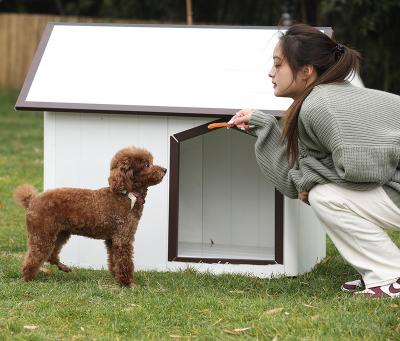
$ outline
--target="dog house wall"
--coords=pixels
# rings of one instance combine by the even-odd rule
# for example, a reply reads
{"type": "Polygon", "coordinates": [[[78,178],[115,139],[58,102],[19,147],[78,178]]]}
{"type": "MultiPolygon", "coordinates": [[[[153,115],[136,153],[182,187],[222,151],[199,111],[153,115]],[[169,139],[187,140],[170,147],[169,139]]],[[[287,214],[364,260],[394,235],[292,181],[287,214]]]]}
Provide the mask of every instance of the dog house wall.
{"type": "MultiPolygon", "coordinates": [[[[65,113],[45,112],[44,159],[44,189],[63,187],[82,187],[95,189],[108,186],[109,166],[112,157],[116,151],[129,145],[149,148],[153,154],[155,163],[169,168],[169,136],[211,120],[202,118],[186,118],[134,115],[99,114],[93,113],[65,113]]],[[[135,264],[137,268],[165,270],[168,251],[168,230],[169,184],[168,173],[162,183],[149,189],[143,216],[141,220],[136,234],[135,251],[135,264]]],[[[107,266],[106,252],[103,242],[73,235],[60,254],[70,264],[85,267],[102,268],[107,266]]]]}
{"type": "MultiPolygon", "coordinates": [[[[94,188],[106,186],[110,160],[115,151],[128,145],[141,146],[151,150],[156,162],[170,169],[170,137],[192,128],[203,125],[218,118],[228,118],[238,109],[244,107],[258,108],[276,114],[288,106],[290,100],[274,97],[266,75],[272,61],[272,49],[278,39],[277,28],[134,26],[136,25],[49,24],[45,32],[17,102],[16,109],[45,111],[44,181],[45,189],[64,186],[94,188]]],[[[135,264],[137,269],[177,270],[188,266],[217,273],[224,272],[249,273],[260,276],[275,274],[296,274],[311,269],[325,254],[325,236],[308,206],[287,198],[283,202],[283,222],[282,253],[280,263],[268,265],[246,264],[227,264],[223,261],[209,264],[168,260],[169,198],[171,194],[169,183],[171,171],[162,183],[150,189],[143,215],[136,235],[135,250],[135,264]]],[[[75,236],[64,248],[61,256],[70,264],[96,268],[106,267],[106,253],[102,242],[75,236]]],[[[236,169],[239,173],[247,170],[236,169]]]]}
{"type": "MultiPolygon", "coordinates": [[[[170,167],[170,137],[183,131],[203,125],[214,120],[209,118],[184,118],[136,115],[124,115],[89,113],[75,113],[45,112],[45,146],[44,171],[45,189],[61,187],[77,187],[96,188],[107,186],[107,180],[110,160],[115,151],[128,145],[146,146],[153,154],[156,163],[170,167]]],[[[239,264],[221,260],[208,264],[168,260],[168,231],[169,203],[171,192],[169,187],[171,172],[169,171],[162,183],[149,189],[143,216],[139,224],[135,242],[135,268],[145,270],[179,270],[189,266],[202,271],[209,271],[215,273],[231,272],[249,274],[265,277],[275,274],[295,274],[309,270],[325,256],[325,235],[309,207],[299,201],[285,198],[283,202],[284,223],[282,241],[283,255],[281,264],[262,265],[250,264],[248,260],[239,264]]],[[[106,251],[102,241],[77,236],[73,236],[62,250],[61,257],[68,264],[88,268],[107,268],[106,251]]],[[[243,211],[247,209],[246,203],[242,204],[243,211]]]]}

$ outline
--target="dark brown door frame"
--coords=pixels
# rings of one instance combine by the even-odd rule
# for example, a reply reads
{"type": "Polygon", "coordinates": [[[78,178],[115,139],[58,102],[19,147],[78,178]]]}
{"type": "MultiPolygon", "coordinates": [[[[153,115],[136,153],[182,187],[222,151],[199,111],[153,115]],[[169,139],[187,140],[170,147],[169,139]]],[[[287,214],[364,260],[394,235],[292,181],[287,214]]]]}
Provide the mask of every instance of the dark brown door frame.
{"type": "MultiPolygon", "coordinates": [[[[169,225],[168,248],[168,261],[190,262],[209,263],[251,264],[258,265],[279,264],[283,264],[283,227],[284,201],[283,196],[279,191],[275,189],[275,255],[274,259],[259,260],[245,259],[212,258],[182,257],[178,257],[178,240],[179,194],[179,176],[180,154],[180,143],[184,141],[210,132],[207,127],[208,123],[170,136],[170,171],[169,204],[169,225]]],[[[213,122],[220,122],[220,119],[213,122]]]]}

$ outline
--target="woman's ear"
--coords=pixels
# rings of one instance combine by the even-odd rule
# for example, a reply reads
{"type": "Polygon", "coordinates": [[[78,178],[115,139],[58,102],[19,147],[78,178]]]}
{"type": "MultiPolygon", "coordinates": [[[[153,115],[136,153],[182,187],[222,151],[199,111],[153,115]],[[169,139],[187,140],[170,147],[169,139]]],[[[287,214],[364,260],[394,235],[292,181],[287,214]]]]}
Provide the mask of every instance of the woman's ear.
{"type": "Polygon", "coordinates": [[[126,190],[125,185],[125,174],[121,168],[122,167],[118,167],[111,170],[108,180],[111,191],[115,193],[119,193],[125,190],[126,190]]]}
{"type": "Polygon", "coordinates": [[[313,65],[306,65],[302,67],[301,74],[302,78],[304,81],[308,81],[316,76],[316,71],[313,65]]]}

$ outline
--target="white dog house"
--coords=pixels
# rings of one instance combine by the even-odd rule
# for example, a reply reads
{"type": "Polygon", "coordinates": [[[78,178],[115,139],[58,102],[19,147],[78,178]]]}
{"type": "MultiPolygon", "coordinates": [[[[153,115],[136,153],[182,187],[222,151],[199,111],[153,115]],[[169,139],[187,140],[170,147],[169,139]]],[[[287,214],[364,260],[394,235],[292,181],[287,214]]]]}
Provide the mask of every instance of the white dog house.
{"type": "MultiPolygon", "coordinates": [[[[278,115],[289,106],[291,100],[275,97],[267,73],[272,64],[272,51],[279,37],[277,28],[256,27],[156,26],[77,24],[48,24],[16,105],[17,110],[44,110],[44,188],[69,187],[97,188],[107,186],[110,159],[121,148],[132,145],[146,148],[153,153],[155,162],[168,168],[167,176],[160,185],[150,188],[143,215],[138,228],[135,245],[135,269],[167,271],[192,267],[202,271],[242,273],[265,277],[282,274],[295,275],[309,270],[325,256],[325,236],[310,207],[299,201],[285,198],[260,174],[254,155],[254,137],[236,129],[207,130],[207,123],[219,120],[227,120],[240,108],[256,108],[278,115]]],[[[107,267],[104,242],[81,237],[73,237],[63,249],[60,259],[67,264],[95,268],[107,267]]]]}

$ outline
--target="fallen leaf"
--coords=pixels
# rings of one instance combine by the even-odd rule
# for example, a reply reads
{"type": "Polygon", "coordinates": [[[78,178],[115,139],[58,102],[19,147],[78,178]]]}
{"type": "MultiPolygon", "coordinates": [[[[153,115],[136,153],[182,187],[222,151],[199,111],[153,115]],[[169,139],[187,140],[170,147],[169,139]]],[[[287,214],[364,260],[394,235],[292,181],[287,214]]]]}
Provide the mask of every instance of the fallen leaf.
{"type": "Polygon", "coordinates": [[[225,332],[232,335],[239,335],[243,332],[247,330],[251,329],[251,327],[246,327],[244,328],[236,328],[232,330],[229,330],[225,329],[224,332],[225,332]]]}
{"type": "Polygon", "coordinates": [[[285,315],[289,315],[291,313],[287,312],[284,312],[285,315]]]}
{"type": "Polygon", "coordinates": [[[40,271],[48,274],[51,273],[51,270],[47,268],[43,267],[40,267],[40,271]]]}
{"type": "Polygon", "coordinates": [[[38,326],[32,325],[26,325],[25,324],[24,329],[29,330],[34,330],[38,328],[38,326]]]}
{"type": "Polygon", "coordinates": [[[263,314],[266,315],[271,315],[279,313],[285,309],[283,308],[274,308],[276,309],[272,309],[264,312],[263,314]]]}
{"type": "Polygon", "coordinates": [[[183,338],[194,339],[192,338],[197,338],[197,336],[193,335],[185,336],[170,334],[172,335],[169,335],[170,338],[179,339],[183,338]]]}
{"type": "Polygon", "coordinates": [[[222,318],[218,320],[211,325],[212,326],[214,326],[222,321],[223,319],[222,318]]]}
{"type": "Polygon", "coordinates": [[[222,330],[225,332],[232,335],[238,335],[241,334],[230,330],[222,330]]]}
{"type": "Polygon", "coordinates": [[[154,292],[161,292],[162,293],[167,291],[168,290],[162,287],[159,288],[155,289],[154,292]]]}
{"type": "Polygon", "coordinates": [[[177,288],[176,291],[179,292],[187,292],[188,289],[184,288],[177,288]]]}
{"type": "Polygon", "coordinates": [[[245,292],[241,290],[232,290],[234,291],[229,291],[230,293],[235,294],[242,294],[245,292]]]}
{"type": "Polygon", "coordinates": [[[314,306],[307,304],[303,304],[303,306],[310,308],[316,308],[314,306]]]}
{"type": "Polygon", "coordinates": [[[396,304],[389,304],[389,307],[393,308],[397,308],[399,306],[396,304]]]}
{"type": "Polygon", "coordinates": [[[211,311],[208,309],[196,309],[198,312],[203,313],[207,313],[211,311]]]}
{"type": "Polygon", "coordinates": [[[121,311],[127,312],[131,312],[135,310],[134,309],[133,307],[125,307],[127,308],[123,308],[121,311]]]}
{"type": "Polygon", "coordinates": [[[162,286],[159,282],[157,282],[158,288],[153,290],[156,292],[165,292],[168,290],[162,286]]]}
{"type": "Polygon", "coordinates": [[[319,319],[320,315],[315,315],[311,317],[311,320],[315,321],[315,320],[319,319]]]}
{"type": "Polygon", "coordinates": [[[125,311],[132,311],[136,308],[141,308],[143,307],[137,304],[128,304],[130,305],[122,310],[125,311]]]}
{"type": "Polygon", "coordinates": [[[74,335],[73,337],[72,335],[71,341],[73,341],[83,339],[85,338],[85,336],[79,335],[74,335]]]}
{"type": "Polygon", "coordinates": [[[81,332],[82,331],[85,331],[84,327],[80,327],[81,332]]]}
{"type": "Polygon", "coordinates": [[[271,340],[274,341],[278,341],[278,337],[276,336],[271,340]]]}

